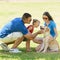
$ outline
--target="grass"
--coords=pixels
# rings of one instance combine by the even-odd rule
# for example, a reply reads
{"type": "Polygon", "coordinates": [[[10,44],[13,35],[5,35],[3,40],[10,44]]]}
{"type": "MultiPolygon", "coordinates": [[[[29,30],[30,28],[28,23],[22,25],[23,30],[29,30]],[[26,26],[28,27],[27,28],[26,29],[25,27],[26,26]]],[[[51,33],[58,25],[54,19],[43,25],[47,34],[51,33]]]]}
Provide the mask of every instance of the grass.
{"type": "Polygon", "coordinates": [[[45,53],[47,54],[33,52],[27,52],[26,54],[25,49],[24,47],[23,49],[20,49],[25,51],[22,53],[14,54],[3,52],[1,50],[0,57],[1,57],[0,60],[4,60],[2,59],[9,60],[59,60],[60,58],[60,53],[45,53]]]}
{"type": "MultiPolygon", "coordinates": [[[[27,12],[32,14],[33,17],[31,18],[36,18],[40,20],[41,21],[41,25],[43,25],[43,23],[42,16],[43,12],[47,11],[50,12],[50,13],[53,17],[55,21],[57,24],[58,31],[59,31],[60,31],[60,22],[59,23],[60,17],[60,12],[59,14],[60,10],[60,6],[59,8],[60,4],[60,2],[48,2],[34,3],[9,3],[3,2],[5,3],[0,2],[0,27],[1,27],[9,21],[15,17],[21,17],[23,13],[27,12]]],[[[47,54],[40,53],[36,53],[35,50],[34,50],[37,45],[38,44],[36,44],[32,42],[31,43],[32,52],[26,52],[25,46],[25,42],[23,42],[17,47],[24,52],[16,54],[5,52],[2,50],[0,50],[0,60],[60,60],[60,52],[54,53],[55,52],[51,53],[45,53],[47,54]]],[[[57,33],[59,33],[59,35],[57,39],[60,44],[60,32],[57,33]]],[[[8,46],[10,47],[13,45],[8,46]]],[[[38,30],[37,28],[36,30],[38,30]]]]}

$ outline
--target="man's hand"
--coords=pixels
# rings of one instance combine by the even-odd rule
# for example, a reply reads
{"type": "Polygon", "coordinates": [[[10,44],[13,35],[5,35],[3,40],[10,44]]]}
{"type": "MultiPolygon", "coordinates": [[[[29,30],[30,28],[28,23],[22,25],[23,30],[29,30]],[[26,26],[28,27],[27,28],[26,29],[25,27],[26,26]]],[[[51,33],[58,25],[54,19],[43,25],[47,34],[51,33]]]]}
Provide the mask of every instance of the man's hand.
{"type": "Polygon", "coordinates": [[[44,33],[44,30],[40,30],[39,29],[38,34],[40,34],[44,33]]]}

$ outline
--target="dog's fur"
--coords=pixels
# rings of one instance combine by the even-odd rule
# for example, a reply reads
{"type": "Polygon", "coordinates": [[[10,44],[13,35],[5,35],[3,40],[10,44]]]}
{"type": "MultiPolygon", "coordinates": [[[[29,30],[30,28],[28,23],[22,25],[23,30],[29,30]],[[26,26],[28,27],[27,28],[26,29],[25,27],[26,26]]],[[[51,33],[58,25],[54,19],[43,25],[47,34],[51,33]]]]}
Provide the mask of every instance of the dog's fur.
{"type": "Polygon", "coordinates": [[[41,47],[40,50],[38,52],[41,52],[42,51],[42,52],[46,52],[48,47],[49,47],[50,51],[58,51],[59,50],[59,45],[58,43],[57,40],[51,40],[50,42],[48,38],[49,36],[52,36],[50,35],[50,29],[48,27],[44,27],[44,39],[43,39],[43,42],[41,47]],[[46,37],[48,37],[46,38],[46,37]],[[43,51],[42,50],[43,50],[43,51]]]}

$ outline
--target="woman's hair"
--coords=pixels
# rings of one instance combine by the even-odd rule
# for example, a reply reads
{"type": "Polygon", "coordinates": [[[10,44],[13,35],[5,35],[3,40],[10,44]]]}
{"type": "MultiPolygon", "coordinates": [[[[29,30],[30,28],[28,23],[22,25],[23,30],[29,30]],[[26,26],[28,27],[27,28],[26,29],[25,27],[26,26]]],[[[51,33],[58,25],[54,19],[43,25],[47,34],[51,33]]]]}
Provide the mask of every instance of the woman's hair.
{"type": "Polygon", "coordinates": [[[43,15],[46,15],[48,18],[50,22],[52,20],[53,22],[53,19],[51,15],[50,16],[49,12],[44,12],[43,15]]]}
{"type": "Polygon", "coordinates": [[[38,19],[33,19],[33,26],[35,22],[39,21],[40,22],[38,19]]]}

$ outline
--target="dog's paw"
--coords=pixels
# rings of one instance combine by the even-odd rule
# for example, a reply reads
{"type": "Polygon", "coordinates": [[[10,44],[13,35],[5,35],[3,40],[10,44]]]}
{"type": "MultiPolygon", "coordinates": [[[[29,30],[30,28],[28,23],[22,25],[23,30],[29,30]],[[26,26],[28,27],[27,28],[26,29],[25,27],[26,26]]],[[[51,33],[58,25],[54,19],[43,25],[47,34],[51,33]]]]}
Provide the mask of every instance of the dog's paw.
{"type": "Polygon", "coordinates": [[[42,51],[42,53],[46,53],[46,51],[42,51]]]}
{"type": "Polygon", "coordinates": [[[40,53],[40,51],[35,51],[38,53],[40,53]]]}

